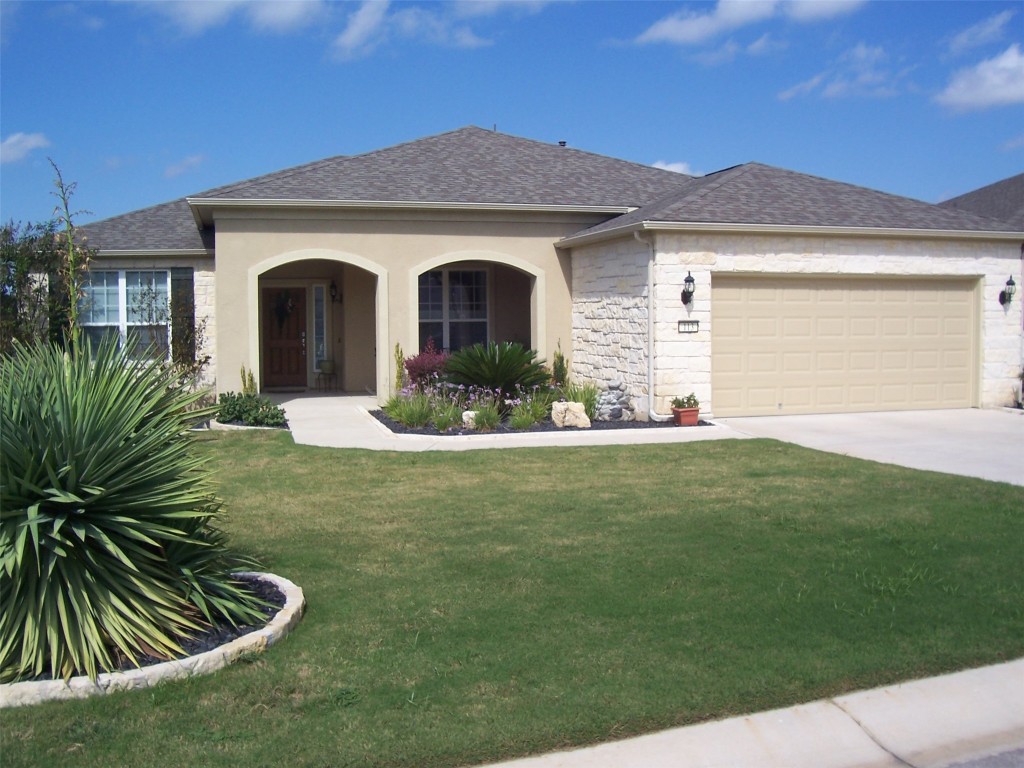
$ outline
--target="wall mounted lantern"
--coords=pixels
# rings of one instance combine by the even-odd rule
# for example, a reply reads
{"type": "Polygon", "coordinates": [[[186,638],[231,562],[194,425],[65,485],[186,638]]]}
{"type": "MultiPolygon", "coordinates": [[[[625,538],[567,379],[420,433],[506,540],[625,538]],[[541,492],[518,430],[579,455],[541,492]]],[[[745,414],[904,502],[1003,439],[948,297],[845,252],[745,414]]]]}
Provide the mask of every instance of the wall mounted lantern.
{"type": "Polygon", "coordinates": [[[684,281],[681,296],[681,300],[684,305],[690,305],[692,301],[695,290],[695,281],[690,272],[688,270],[688,274],[684,281]]]}
{"type": "Polygon", "coordinates": [[[329,287],[329,293],[332,304],[339,302],[338,288],[333,278],[329,287]]]}
{"type": "Polygon", "coordinates": [[[1016,285],[1011,275],[1011,277],[1006,282],[1004,290],[1000,292],[999,297],[1000,304],[1007,307],[1011,302],[1016,290],[1016,285]]]}

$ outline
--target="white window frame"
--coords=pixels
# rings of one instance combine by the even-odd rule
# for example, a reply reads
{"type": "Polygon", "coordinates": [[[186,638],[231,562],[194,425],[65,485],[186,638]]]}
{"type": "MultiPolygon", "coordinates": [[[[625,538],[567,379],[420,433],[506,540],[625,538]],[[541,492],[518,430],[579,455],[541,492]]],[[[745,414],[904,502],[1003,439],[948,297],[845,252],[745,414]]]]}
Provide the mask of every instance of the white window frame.
{"type": "MultiPolygon", "coordinates": [[[[117,274],[117,323],[81,321],[82,328],[108,328],[117,330],[120,345],[124,345],[131,329],[137,327],[151,327],[159,324],[166,328],[166,353],[165,360],[170,360],[172,341],[171,298],[171,273],[169,269],[98,269],[89,271],[89,276],[101,274],[117,274]],[[165,311],[165,318],[159,322],[141,322],[129,320],[128,289],[128,273],[150,275],[155,285],[162,275],[167,298],[167,305],[165,311]]],[[[88,293],[81,298],[80,311],[87,311],[88,293]]]]}
{"type": "Polygon", "coordinates": [[[420,330],[424,324],[441,324],[441,339],[434,339],[438,347],[445,350],[450,349],[451,339],[450,329],[452,324],[469,323],[483,324],[485,331],[484,343],[488,342],[491,337],[491,316],[492,304],[490,292],[491,288],[491,275],[489,269],[481,267],[466,267],[454,265],[429,269],[420,276],[439,271],[442,275],[441,288],[442,310],[440,319],[422,319],[419,315],[420,311],[419,290],[419,277],[417,281],[417,329],[420,330]],[[467,319],[451,318],[451,302],[449,277],[451,272],[465,272],[478,273],[484,275],[484,317],[467,319]]]}

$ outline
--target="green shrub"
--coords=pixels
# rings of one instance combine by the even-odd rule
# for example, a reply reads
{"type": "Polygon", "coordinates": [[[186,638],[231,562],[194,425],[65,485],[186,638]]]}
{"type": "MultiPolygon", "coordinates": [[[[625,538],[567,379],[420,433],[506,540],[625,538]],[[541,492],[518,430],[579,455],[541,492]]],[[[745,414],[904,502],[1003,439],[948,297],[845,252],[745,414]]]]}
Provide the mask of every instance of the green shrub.
{"type": "Polygon", "coordinates": [[[559,342],[553,355],[551,379],[553,384],[560,386],[566,383],[569,377],[568,372],[568,365],[565,357],[561,350],[559,342]]]}
{"type": "Polygon", "coordinates": [[[456,384],[479,387],[497,391],[509,397],[519,389],[527,390],[548,384],[550,375],[544,367],[543,361],[537,360],[537,353],[513,342],[492,343],[486,344],[477,344],[454,353],[449,357],[445,371],[448,379],[456,384]]]}
{"type": "Polygon", "coordinates": [[[571,402],[578,402],[583,404],[588,418],[592,421],[596,420],[597,409],[600,393],[597,385],[589,382],[584,384],[568,381],[561,388],[562,395],[565,400],[571,402]]]}
{"type": "Polygon", "coordinates": [[[384,412],[392,419],[408,427],[423,427],[430,423],[433,416],[433,406],[428,395],[421,391],[415,390],[408,393],[403,393],[393,397],[383,407],[384,412]]]}
{"type": "Polygon", "coordinates": [[[247,426],[282,427],[287,423],[285,412],[281,407],[273,403],[269,399],[253,394],[228,392],[220,394],[218,420],[223,423],[238,424],[243,424],[247,426]]]}
{"type": "Polygon", "coordinates": [[[0,681],[7,682],[45,674],[63,678],[114,669],[120,654],[137,664],[146,654],[167,658],[181,653],[180,640],[212,622],[248,623],[259,618],[256,601],[230,573],[254,563],[231,553],[215,523],[220,511],[204,461],[194,454],[188,428],[197,415],[186,410],[202,395],[176,386],[174,371],[153,362],[132,359],[111,340],[100,345],[93,360],[85,340],[67,353],[52,345],[16,346],[13,354],[0,359],[0,581],[0,681]]]}
{"type": "Polygon", "coordinates": [[[509,406],[508,419],[509,426],[515,429],[526,429],[547,418],[555,395],[555,391],[545,387],[536,387],[531,391],[525,392],[521,390],[517,393],[518,397],[506,402],[509,406]]]}
{"type": "Polygon", "coordinates": [[[442,432],[446,431],[454,427],[462,425],[462,417],[463,409],[459,403],[448,400],[449,401],[436,401],[433,403],[432,416],[432,423],[435,428],[442,432]]]}

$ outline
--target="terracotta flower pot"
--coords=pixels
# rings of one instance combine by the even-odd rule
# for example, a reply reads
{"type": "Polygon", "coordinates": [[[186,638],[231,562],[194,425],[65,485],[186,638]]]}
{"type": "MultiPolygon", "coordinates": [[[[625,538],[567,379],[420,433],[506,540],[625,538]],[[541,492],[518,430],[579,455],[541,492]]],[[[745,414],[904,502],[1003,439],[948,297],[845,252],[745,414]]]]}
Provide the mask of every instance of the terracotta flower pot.
{"type": "Polygon", "coordinates": [[[675,426],[697,426],[699,419],[699,408],[677,408],[673,407],[672,410],[675,426]]]}

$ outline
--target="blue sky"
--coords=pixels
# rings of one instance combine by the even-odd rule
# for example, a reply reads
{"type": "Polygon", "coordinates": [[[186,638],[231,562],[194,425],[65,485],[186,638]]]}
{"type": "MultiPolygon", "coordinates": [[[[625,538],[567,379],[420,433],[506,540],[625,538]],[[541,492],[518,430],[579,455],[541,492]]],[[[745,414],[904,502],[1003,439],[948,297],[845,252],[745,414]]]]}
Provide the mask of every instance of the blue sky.
{"type": "Polygon", "coordinates": [[[635,161],[702,174],[752,160],[935,202],[1024,171],[1024,3],[825,0],[710,2],[519,1],[411,2],[230,1],[226,2],[2,2],[0,6],[0,220],[40,221],[53,211],[51,157],[77,188],[75,207],[89,210],[81,224],[324,157],[360,153],[471,124],[635,161]]]}

